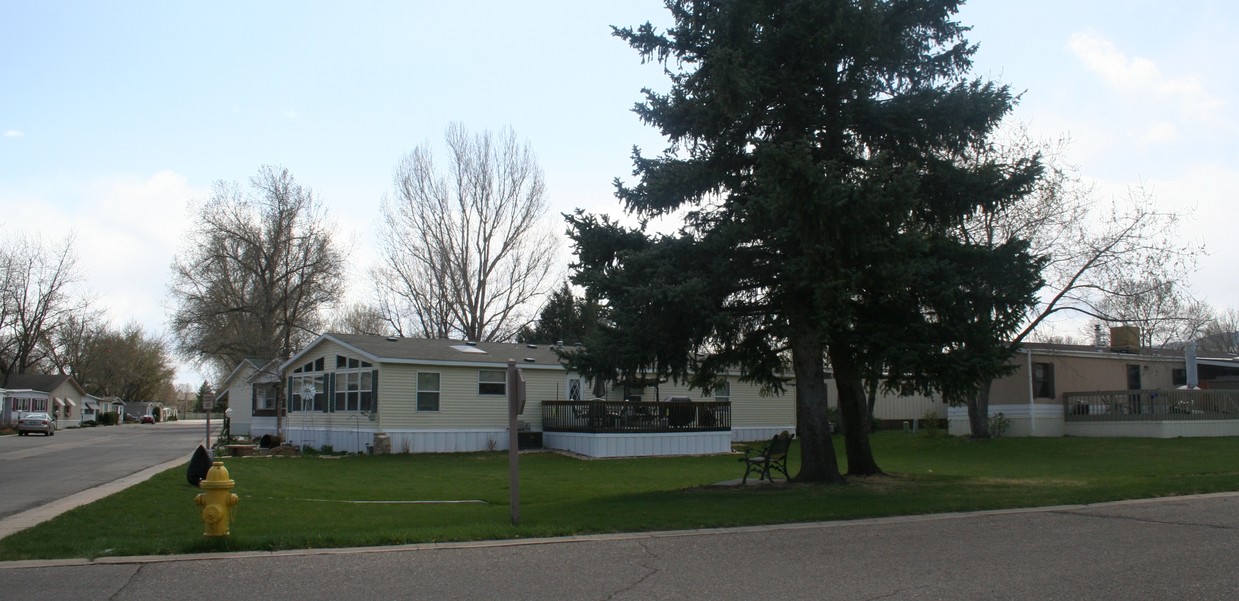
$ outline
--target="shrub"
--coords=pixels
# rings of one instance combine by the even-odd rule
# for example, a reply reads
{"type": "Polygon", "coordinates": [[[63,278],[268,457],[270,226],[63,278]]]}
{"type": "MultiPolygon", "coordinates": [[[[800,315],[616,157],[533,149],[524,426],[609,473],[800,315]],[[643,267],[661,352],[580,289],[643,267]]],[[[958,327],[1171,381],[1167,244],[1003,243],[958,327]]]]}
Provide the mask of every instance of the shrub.
{"type": "Polygon", "coordinates": [[[991,437],[996,438],[1001,437],[1006,434],[1010,427],[1011,421],[1002,412],[998,412],[989,416],[988,420],[988,424],[991,437]]]}
{"type": "Polygon", "coordinates": [[[942,431],[941,426],[941,422],[936,411],[932,410],[927,410],[923,415],[921,419],[921,427],[924,431],[926,436],[931,437],[938,436],[942,431]]]}

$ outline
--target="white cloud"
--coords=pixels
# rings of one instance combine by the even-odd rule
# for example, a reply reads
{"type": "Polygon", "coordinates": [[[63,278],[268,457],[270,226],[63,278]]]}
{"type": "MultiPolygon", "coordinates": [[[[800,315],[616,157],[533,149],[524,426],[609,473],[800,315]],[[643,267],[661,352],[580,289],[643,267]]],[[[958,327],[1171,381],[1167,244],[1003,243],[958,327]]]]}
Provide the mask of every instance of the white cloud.
{"type": "Polygon", "coordinates": [[[61,182],[38,182],[21,191],[0,189],[0,204],[13,207],[4,218],[7,227],[56,242],[72,234],[75,253],[87,292],[116,328],[135,321],[150,335],[165,334],[166,322],[165,304],[172,260],[189,222],[190,199],[204,197],[205,191],[191,188],[185,177],[168,170],[145,178],[119,177],[95,182],[84,187],[70,187],[61,182]]]}
{"type": "Polygon", "coordinates": [[[12,139],[25,137],[24,133],[18,130],[8,130],[3,133],[3,137],[12,139]]]}
{"type": "Polygon", "coordinates": [[[1138,143],[1143,146],[1153,146],[1173,141],[1181,138],[1178,126],[1168,122],[1162,121],[1153,124],[1147,128],[1137,136],[1138,143]]]}
{"type": "Polygon", "coordinates": [[[1089,32],[1077,32],[1070,37],[1067,46],[1089,69],[1098,74],[1112,88],[1139,98],[1150,96],[1174,102],[1184,117],[1202,121],[1214,121],[1220,118],[1220,110],[1224,104],[1221,98],[1209,92],[1195,75],[1171,77],[1163,73],[1156,63],[1144,57],[1130,57],[1119,50],[1109,40],[1098,34],[1089,32]]]}

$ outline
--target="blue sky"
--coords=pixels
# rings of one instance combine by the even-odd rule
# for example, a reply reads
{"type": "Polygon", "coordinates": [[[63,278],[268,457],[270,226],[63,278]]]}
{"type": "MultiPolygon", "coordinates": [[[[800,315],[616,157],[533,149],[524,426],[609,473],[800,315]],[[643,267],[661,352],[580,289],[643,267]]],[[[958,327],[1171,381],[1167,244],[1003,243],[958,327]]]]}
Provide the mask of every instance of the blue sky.
{"type": "MultiPolygon", "coordinates": [[[[509,127],[531,144],[545,172],[553,212],[577,208],[618,213],[610,181],[630,174],[630,147],[661,149],[661,140],[629,111],[644,86],[666,87],[659,66],[641,64],[637,54],[611,35],[608,26],[666,22],[660,1],[433,2],[35,2],[0,0],[0,222],[4,231],[36,231],[53,241],[73,231],[87,286],[117,326],[135,320],[152,332],[165,333],[168,267],[189,224],[191,202],[206,197],[214,180],[245,181],[265,163],[285,166],[326,203],[352,253],[355,298],[365,298],[364,271],[375,257],[371,244],[380,201],[390,189],[392,170],[402,155],[423,142],[439,143],[447,124],[457,120],[473,131],[509,127]]],[[[1023,94],[1015,116],[1040,136],[1072,138],[1070,158],[1106,202],[1140,184],[1165,207],[1189,213],[1182,234],[1209,249],[1190,283],[1196,294],[1215,307],[1239,307],[1239,282],[1230,266],[1239,249],[1230,207],[1239,185],[1239,123],[1236,119],[1239,10],[1229,0],[1199,1],[1168,11],[1166,3],[1090,1],[997,2],[976,0],[959,14],[979,48],[974,73],[1004,81],[1023,94]]],[[[186,366],[179,380],[200,381],[202,376],[186,366]]]]}

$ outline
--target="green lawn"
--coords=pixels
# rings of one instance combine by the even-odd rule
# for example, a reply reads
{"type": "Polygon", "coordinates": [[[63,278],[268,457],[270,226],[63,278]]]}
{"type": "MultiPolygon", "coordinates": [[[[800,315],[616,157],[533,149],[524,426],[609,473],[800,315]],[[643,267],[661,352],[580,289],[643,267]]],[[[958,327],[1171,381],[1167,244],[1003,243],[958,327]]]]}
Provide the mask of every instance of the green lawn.
{"type": "Polygon", "coordinates": [[[178,553],[229,550],[266,550],[553,536],[576,534],[731,526],[1096,502],[1133,498],[1239,490],[1239,438],[1176,439],[1003,439],[980,441],[889,432],[873,437],[878,463],[892,476],[852,480],[848,485],[796,485],[785,487],[714,488],[707,485],[739,477],[743,469],[733,456],[584,461],[546,452],[521,455],[522,524],[516,528],[509,524],[507,453],[226,459],[240,499],[230,538],[205,539],[194,498],[198,490],[185,484],[184,468],[171,470],[137,486],[0,541],[0,560],[178,553]],[[356,503],[348,501],[482,501],[456,504],[356,503]]]}

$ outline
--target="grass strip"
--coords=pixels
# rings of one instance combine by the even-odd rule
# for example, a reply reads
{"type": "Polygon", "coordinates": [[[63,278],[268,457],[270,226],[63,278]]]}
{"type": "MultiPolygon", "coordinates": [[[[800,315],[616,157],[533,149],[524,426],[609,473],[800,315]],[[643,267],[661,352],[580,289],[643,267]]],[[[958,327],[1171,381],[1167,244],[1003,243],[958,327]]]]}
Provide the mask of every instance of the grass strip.
{"type": "MultiPolygon", "coordinates": [[[[712,484],[738,478],[743,470],[734,456],[584,460],[548,452],[521,455],[521,526],[509,524],[507,453],[355,456],[326,460],[317,457],[231,458],[224,460],[241,498],[229,538],[205,539],[194,496],[200,491],[186,484],[183,469],[171,469],[155,478],[0,541],[0,560],[39,559],[362,546],[738,526],[1069,504],[1239,490],[1239,438],[1136,439],[1132,438],[1008,438],[985,441],[883,432],[872,438],[877,460],[890,476],[850,480],[846,485],[795,485],[783,487],[717,487],[712,484]]],[[[790,459],[793,473],[799,461],[795,445],[790,459]]]]}

